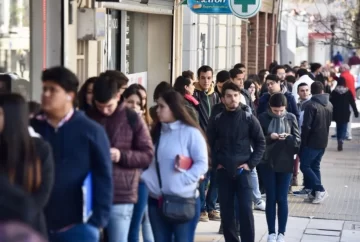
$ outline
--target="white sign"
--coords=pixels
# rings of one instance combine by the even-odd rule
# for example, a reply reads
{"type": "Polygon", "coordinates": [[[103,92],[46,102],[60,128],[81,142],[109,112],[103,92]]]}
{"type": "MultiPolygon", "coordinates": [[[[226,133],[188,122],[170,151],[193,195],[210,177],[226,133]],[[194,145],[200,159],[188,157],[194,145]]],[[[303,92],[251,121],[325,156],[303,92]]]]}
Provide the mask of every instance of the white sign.
{"type": "Polygon", "coordinates": [[[261,0],[229,0],[228,4],[233,14],[237,17],[245,19],[250,18],[254,16],[260,11],[261,5],[261,0]]]}
{"type": "Polygon", "coordinates": [[[128,86],[130,86],[132,84],[138,84],[142,85],[146,90],[147,88],[147,72],[141,72],[137,73],[129,74],[127,76],[129,79],[128,86]]]}

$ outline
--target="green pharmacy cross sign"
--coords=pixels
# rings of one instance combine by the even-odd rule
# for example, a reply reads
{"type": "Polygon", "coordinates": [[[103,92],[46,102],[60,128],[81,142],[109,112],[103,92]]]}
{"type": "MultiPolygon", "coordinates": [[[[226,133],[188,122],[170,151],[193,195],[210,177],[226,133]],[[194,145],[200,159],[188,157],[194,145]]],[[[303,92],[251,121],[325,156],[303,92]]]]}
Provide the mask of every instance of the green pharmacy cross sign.
{"type": "Polygon", "coordinates": [[[242,7],[242,12],[248,12],[248,6],[250,5],[254,5],[256,4],[256,0],[234,0],[234,4],[237,5],[241,5],[242,7]]]}

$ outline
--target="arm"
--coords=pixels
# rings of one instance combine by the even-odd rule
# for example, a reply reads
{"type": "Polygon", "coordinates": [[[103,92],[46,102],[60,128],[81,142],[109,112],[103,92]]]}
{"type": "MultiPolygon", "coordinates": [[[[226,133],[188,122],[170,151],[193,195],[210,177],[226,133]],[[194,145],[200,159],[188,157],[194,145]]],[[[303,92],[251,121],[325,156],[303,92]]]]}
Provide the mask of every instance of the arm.
{"type": "Polygon", "coordinates": [[[92,183],[93,187],[93,214],[88,222],[98,228],[102,228],[106,226],[110,216],[110,210],[112,205],[113,199],[113,192],[112,169],[112,163],[109,150],[110,150],[110,145],[109,141],[105,132],[102,128],[98,127],[95,132],[96,132],[93,138],[90,142],[91,158],[92,183]]]}
{"type": "Polygon", "coordinates": [[[265,137],[266,144],[270,144],[276,141],[272,140],[274,139],[271,139],[271,134],[267,134],[267,130],[269,125],[269,123],[265,116],[264,115],[260,115],[258,119],[262,129],[262,131],[265,137]]]}
{"type": "Polygon", "coordinates": [[[265,97],[264,99],[264,95],[260,98],[259,103],[259,105],[257,110],[257,114],[258,116],[262,113],[266,111],[267,106],[267,102],[265,97]]]}
{"type": "Polygon", "coordinates": [[[301,143],[301,140],[299,130],[298,124],[295,118],[294,120],[292,120],[291,128],[291,132],[289,136],[286,137],[286,141],[290,141],[294,148],[299,148],[301,143]]]}
{"type": "Polygon", "coordinates": [[[257,166],[260,162],[262,158],[265,151],[266,141],[260,124],[256,117],[252,114],[251,117],[249,128],[250,128],[249,132],[250,136],[253,146],[253,151],[251,154],[248,164],[249,168],[252,169],[257,166]]]}
{"type": "Polygon", "coordinates": [[[215,156],[214,154],[216,149],[215,145],[216,143],[216,123],[215,116],[218,115],[213,113],[209,120],[207,128],[207,133],[206,133],[210,151],[211,151],[211,163],[212,163],[211,167],[214,169],[218,168],[217,167],[215,156]]]}
{"type": "MultiPolygon", "coordinates": [[[[205,139],[199,130],[191,130],[190,137],[187,144],[187,149],[189,150],[190,158],[192,159],[193,163],[190,169],[182,174],[182,180],[186,186],[195,183],[199,181],[201,175],[203,175],[207,172],[208,168],[208,152],[206,141],[205,139]]],[[[193,129],[195,128],[190,128],[193,129]]]]}
{"type": "Polygon", "coordinates": [[[316,111],[312,106],[311,104],[310,104],[306,106],[304,112],[304,116],[302,125],[301,130],[301,144],[302,146],[306,146],[310,131],[311,131],[312,127],[313,120],[315,115],[316,111]]]}
{"type": "Polygon", "coordinates": [[[354,112],[354,116],[357,118],[359,115],[355,101],[355,100],[351,92],[349,91],[348,90],[349,101],[353,111],[354,112]]]}
{"type": "Polygon", "coordinates": [[[293,95],[290,95],[289,98],[289,105],[292,111],[291,114],[292,112],[295,116],[298,123],[300,116],[299,114],[297,105],[295,99],[293,95]]]}
{"type": "Polygon", "coordinates": [[[151,162],[154,155],[153,146],[149,131],[146,125],[143,120],[139,118],[133,137],[132,148],[129,150],[121,150],[121,155],[120,160],[118,164],[123,167],[128,168],[146,168],[151,162]]]}

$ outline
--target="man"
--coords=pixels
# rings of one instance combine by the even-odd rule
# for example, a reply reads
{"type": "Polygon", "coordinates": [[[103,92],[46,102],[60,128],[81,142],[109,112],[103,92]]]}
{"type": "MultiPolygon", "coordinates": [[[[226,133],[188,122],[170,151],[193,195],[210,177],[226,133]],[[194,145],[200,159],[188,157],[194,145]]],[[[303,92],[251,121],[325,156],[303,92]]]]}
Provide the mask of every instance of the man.
{"type": "Polygon", "coordinates": [[[300,68],[308,70],[309,68],[309,66],[308,61],[305,60],[301,62],[300,68]]]}
{"type": "Polygon", "coordinates": [[[127,82],[128,80],[126,76],[120,72],[116,75],[107,75],[106,72],[101,74],[94,84],[93,92],[94,100],[94,107],[89,113],[90,117],[102,125],[105,129],[111,144],[110,154],[113,165],[114,194],[113,205],[111,211],[109,224],[107,230],[109,241],[127,241],[134,205],[137,201],[138,195],[138,188],[141,170],[146,167],[151,163],[153,156],[153,147],[148,128],[140,116],[132,110],[126,108],[123,104],[119,103],[120,97],[118,86],[119,81],[127,82]]]}
{"type": "MultiPolygon", "coordinates": [[[[199,82],[195,83],[195,87],[194,96],[199,103],[198,111],[200,124],[201,128],[206,132],[207,127],[213,106],[220,101],[219,96],[214,90],[213,79],[213,69],[209,66],[201,66],[197,72],[199,82]]],[[[204,180],[200,184],[199,189],[201,204],[201,210],[200,221],[205,222],[211,220],[220,221],[220,215],[215,208],[216,203],[218,194],[216,183],[216,172],[214,169],[210,169],[206,175],[204,180]],[[210,185],[205,199],[205,191],[207,186],[210,179],[210,185]]]]}
{"type": "Polygon", "coordinates": [[[329,128],[332,120],[332,106],[329,100],[329,94],[324,94],[324,86],[320,81],[315,81],[311,86],[311,92],[312,96],[304,111],[304,118],[301,130],[301,141],[300,159],[301,161],[300,168],[304,175],[305,179],[307,179],[312,190],[305,201],[317,204],[323,202],[328,197],[328,193],[324,188],[321,182],[320,167],[321,160],[328,143],[329,128]]]}
{"type": "MultiPolygon", "coordinates": [[[[302,68],[298,70],[297,75],[298,80],[294,83],[292,93],[296,101],[300,100],[299,99],[298,90],[298,85],[302,83],[306,83],[310,89],[311,84],[314,82],[309,76],[309,74],[307,70],[302,68]]],[[[300,124],[299,127],[301,127],[300,124]]]]}
{"type": "Polygon", "coordinates": [[[320,63],[311,63],[310,66],[310,73],[308,74],[311,79],[315,81],[319,81],[321,82],[323,81],[323,77],[324,76],[320,75],[322,66],[320,63]]]}
{"type": "Polygon", "coordinates": [[[273,75],[277,75],[281,83],[287,90],[287,91],[292,92],[292,88],[291,84],[287,83],[286,78],[286,68],[285,66],[277,65],[272,69],[272,73],[273,75]]]}
{"type": "MultiPolygon", "coordinates": [[[[350,73],[350,69],[349,65],[345,64],[344,64],[340,67],[341,77],[345,78],[346,86],[349,89],[353,96],[356,101],[355,83],[355,79],[354,76],[350,73]]],[[[349,106],[350,112],[350,118],[349,122],[347,126],[346,139],[348,140],[352,140],[352,127],[351,129],[353,116],[352,108],[350,107],[349,106]]]]}
{"type": "Polygon", "coordinates": [[[357,55],[356,51],[353,51],[353,54],[351,58],[349,58],[348,64],[351,68],[353,65],[360,65],[360,59],[357,55]]]}
{"type": "Polygon", "coordinates": [[[231,79],[230,77],[230,73],[228,71],[224,70],[218,72],[216,76],[216,85],[215,90],[217,94],[221,97],[221,93],[223,84],[231,79]]]}
{"type": "Polygon", "coordinates": [[[235,64],[233,68],[234,69],[239,69],[244,75],[244,79],[245,79],[247,72],[246,66],[244,64],[240,63],[236,64],[235,64]]]}
{"type": "Polygon", "coordinates": [[[223,85],[223,100],[226,110],[218,114],[215,118],[210,120],[207,132],[210,149],[212,150],[212,167],[217,170],[217,177],[219,189],[219,196],[221,215],[221,221],[223,225],[224,237],[227,242],[239,242],[234,220],[234,204],[235,194],[237,197],[238,203],[241,241],[252,242],[255,240],[254,231],[254,220],[252,210],[252,189],[250,181],[250,172],[260,161],[263,155],[265,148],[265,139],[260,125],[255,116],[245,111],[241,108],[240,101],[241,90],[234,82],[228,82],[223,85]]]}
{"type": "Polygon", "coordinates": [[[288,104],[287,109],[287,111],[294,114],[297,118],[298,121],[299,119],[299,114],[297,108],[296,102],[292,94],[289,92],[287,90],[282,84],[281,86],[281,82],[278,76],[276,75],[271,74],[266,77],[266,84],[268,87],[268,93],[265,93],[260,97],[259,104],[257,112],[257,115],[259,115],[267,110],[269,106],[268,104],[270,99],[271,94],[282,92],[285,96],[287,99],[288,104]]]}
{"type": "Polygon", "coordinates": [[[108,223],[113,196],[112,169],[112,163],[110,157],[110,145],[103,128],[88,118],[81,112],[75,110],[73,104],[76,98],[79,82],[74,73],[63,67],[55,67],[44,70],[42,76],[43,87],[42,100],[42,114],[35,117],[31,122],[32,128],[51,144],[53,150],[55,165],[55,180],[54,187],[45,211],[50,240],[57,242],[80,241],[99,242],[99,229],[104,228],[108,223]],[[91,218],[83,217],[83,199],[82,186],[85,179],[89,177],[91,173],[92,191],[92,213],[91,218]]]}

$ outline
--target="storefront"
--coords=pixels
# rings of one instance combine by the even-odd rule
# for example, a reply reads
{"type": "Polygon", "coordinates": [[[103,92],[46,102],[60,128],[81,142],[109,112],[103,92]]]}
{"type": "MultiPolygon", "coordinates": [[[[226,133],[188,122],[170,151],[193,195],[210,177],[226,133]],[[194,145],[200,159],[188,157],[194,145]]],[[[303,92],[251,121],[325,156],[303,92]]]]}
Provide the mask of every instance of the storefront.
{"type": "Polygon", "coordinates": [[[107,20],[106,57],[108,69],[115,69],[120,70],[128,75],[131,83],[136,82],[145,86],[149,93],[149,102],[152,102],[152,94],[154,89],[159,82],[164,81],[170,82],[171,77],[172,59],[172,49],[173,1],[169,0],[161,1],[160,0],[148,2],[144,0],[138,2],[125,0],[120,3],[101,3],[99,7],[107,8],[107,20]]]}

